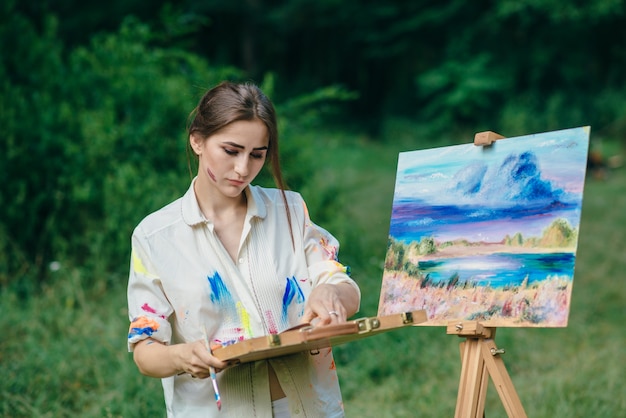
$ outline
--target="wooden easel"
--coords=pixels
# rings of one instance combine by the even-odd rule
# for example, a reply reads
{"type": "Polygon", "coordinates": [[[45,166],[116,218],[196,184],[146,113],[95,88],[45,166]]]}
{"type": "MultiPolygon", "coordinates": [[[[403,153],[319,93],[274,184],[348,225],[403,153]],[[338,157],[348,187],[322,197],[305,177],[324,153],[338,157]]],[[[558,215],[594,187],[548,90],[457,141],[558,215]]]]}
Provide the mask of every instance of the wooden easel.
{"type": "MultiPolygon", "coordinates": [[[[490,375],[509,418],[527,418],[526,414],[501,357],[505,350],[496,348],[494,340],[496,328],[484,327],[480,322],[473,321],[453,322],[447,325],[447,333],[465,337],[465,341],[460,343],[462,364],[460,382],[455,413],[455,418],[483,418],[487,391],[490,375]]],[[[490,146],[496,141],[506,137],[491,131],[476,133],[474,140],[475,146],[490,146]]]]}
{"type": "Polygon", "coordinates": [[[501,357],[505,350],[497,348],[493,340],[495,336],[495,328],[484,327],[481,323],[475,321],[448,323],[447,333],[467,338],[460,345],[462,364],[460,382],[455,413],[455,418],[480,418],[484,416],[485,403],[488,385],[488,378],[491,377],[509,418],[527,418],[526,414],[501,357]]]}

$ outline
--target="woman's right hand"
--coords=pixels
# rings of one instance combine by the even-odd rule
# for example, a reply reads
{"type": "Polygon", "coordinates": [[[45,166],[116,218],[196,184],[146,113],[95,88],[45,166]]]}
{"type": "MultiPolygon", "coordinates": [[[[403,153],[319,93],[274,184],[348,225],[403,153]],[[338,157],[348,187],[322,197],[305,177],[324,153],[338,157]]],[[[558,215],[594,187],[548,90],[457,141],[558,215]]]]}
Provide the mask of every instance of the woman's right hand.
{"type": "Polygon", "coordinates": [[[134,360],[142,374],[153,377],[162,378],[184,373],[188,373],[193,377],[202,378],[206,378],[210,376],[210,366],[214,367],[216,372],[221,371],[231,366],[231,364],[220,360],[213,356],[201,340],[190,343],[184,343],[171,345],[167,345],[159,341],[150,338],[137,343],[134,348],[134,360]]]}
{"type": "Polygon", "coordinates": [[[214,368],[217,374],[231,365],[227,362],[225,362],[218,359],[209,351],[203,341],[194,341],[196,342],[176,345],[178,349],[177,356],[181,372],[188,373],[193,377],[202,379],[210,377],[210,367],[214,368]]]}

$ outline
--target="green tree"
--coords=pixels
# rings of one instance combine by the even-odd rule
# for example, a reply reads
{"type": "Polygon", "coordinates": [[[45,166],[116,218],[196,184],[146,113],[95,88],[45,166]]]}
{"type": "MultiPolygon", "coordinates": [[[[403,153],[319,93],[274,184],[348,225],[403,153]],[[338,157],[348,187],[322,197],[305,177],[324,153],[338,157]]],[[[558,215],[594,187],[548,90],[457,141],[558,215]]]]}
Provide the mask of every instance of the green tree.
{"type": "Polygon", "coordinates": [[[433,254],[437,251],[437,247],[435,241],[433,237],[424,237],[420,240],[419,249],[419,253],[423,255],[433,254]]]}
{"type": "Polygon", "coordinates": [[[626,137],[626,120],[622,113],[626,87],[622,74],[626,60],[619,47],[626,21],[626,2],[620,0],[568,3],[552,0],[520,0],[434,1],[371,0],[365,3],[357,0],[290,0],[180,1],[174,5],[164,0],[152,1],[150,9],[135,1],[112,0],[105,9],[88,2],[45,0],[41,2],[21,2],[18,7],[32,20],[40,23],[47,14],[54,14],[59,17],[61,38],[64,45],[87,44],[93,34],[117,28],[123,16],[131,14],[159,28],[161,45],[179,46],[206,58],[216,65],[237,66],[255,80],[272,71],[281,80],[275,92],[276,98],[285,98],[316,90],[319,86],[338,85],[359,94],[358,100],[350,101],[348,117],[376,134],[388,115],[408,117],[428,126],[433,135],[451,131],[497,129],[510,135],[583,124],[598,126],[601,134],[626,137]]]}
{"type": "Polygon", "coordinates": [[[151,46],[153,35],[149,27],[131,19],[115,34],[96,36],[90,45],[65,52],[56,34],[57,20],[53,17],[45,18],[41,34],[24,16],[15,13],[8,24],[2,26],[3,49],[15,52],[2,56],[2,111],[0,121],[6,129],[0,157],[2,167],[0,216],[5,244],[14,255],[3,260],[0,276],[5,284],[16,271],[44,278],[52,260],[70,260],[82,264],[89,262],[99,271],[120,271],[127,263],[129,235],[137,221],[151,211],[175,198],[190,180],[186,175],[184,123],[189,112],[206,88],[224,79],[241,77],[241,73],[233,68],[210,68],[204,60],[178,49],[151,46]],[[17,43],[8,46],[8,39],[18,39],[17,43]]]}

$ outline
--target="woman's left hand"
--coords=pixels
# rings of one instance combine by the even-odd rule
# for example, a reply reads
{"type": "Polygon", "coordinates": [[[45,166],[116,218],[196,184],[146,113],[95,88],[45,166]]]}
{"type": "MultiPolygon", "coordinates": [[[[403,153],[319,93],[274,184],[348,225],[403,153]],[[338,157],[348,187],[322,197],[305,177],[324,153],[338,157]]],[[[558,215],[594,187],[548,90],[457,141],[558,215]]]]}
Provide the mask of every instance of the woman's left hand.
{"type": "Polygon", "coordinates": [[[302,323],[310,323],[317,318],[316,325],[325,325],[334,324],[346,321],[348,317],[354,314],[358,308],[359,301],[359,297],[358,293],[353,286],[347,283],[340,283],[338,284],[320,284],[312,290],[305,307],[302,323]]]}

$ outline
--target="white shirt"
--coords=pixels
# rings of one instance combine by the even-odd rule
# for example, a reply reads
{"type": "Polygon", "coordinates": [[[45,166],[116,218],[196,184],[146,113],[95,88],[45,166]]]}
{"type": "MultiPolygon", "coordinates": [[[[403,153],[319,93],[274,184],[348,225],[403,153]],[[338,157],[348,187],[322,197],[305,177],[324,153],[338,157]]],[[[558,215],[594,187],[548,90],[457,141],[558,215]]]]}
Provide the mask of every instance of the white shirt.
{"type": "MultiPolygon", "coordinates": [[[[167,344],[190,342],[202,339],[205,326],[211,344],[228,345],[240,340],[281,332],[299,323],[307,297],[317,284],[347,282],[358,288],[337,259],[339,245],[335,238],[310,220],[305,203],[298,193],[286,191],[291,217],[293,243],[280,190],[250,186],[245,190],[248,206],[236,264],[232,260],[214,232],[214,225],[204,217],[197,202],[192,183],[184,196],[145,218],[136,228],[132,237],[132,251],[128,290],[129,315],[131,322],[128,338],[129,352],[137,342],[150,337],[167,344]]],[[[162,379],[168,417],[272,417],[267,361],[259,361],[234,367],[217,374],[222,402],[222,413],[217,410],[210,379],[193,379],[187,374],[162,379]]],[[[292,417],[343,417],[343,406],[332,351],[328,348],[315,355],[303,353],[270,360],[288,400],[292,417]]]]}

